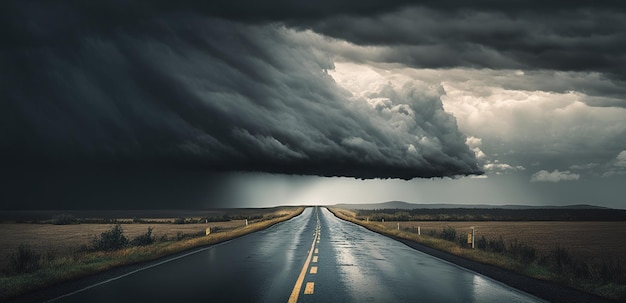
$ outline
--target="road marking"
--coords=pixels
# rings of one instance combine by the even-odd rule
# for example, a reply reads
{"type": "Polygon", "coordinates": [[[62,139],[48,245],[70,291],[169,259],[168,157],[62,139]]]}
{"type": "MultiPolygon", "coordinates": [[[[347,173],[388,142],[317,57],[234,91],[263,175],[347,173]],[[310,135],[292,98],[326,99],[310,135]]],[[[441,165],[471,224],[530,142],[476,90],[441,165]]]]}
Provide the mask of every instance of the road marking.
{"type": "MultiPolygon", "coordinates": [[[[309,266],[317,238],[317,235],[315,235],[307,258],[292,291],[291,295],[289,298],[288,302],[291,303],[296,303],[307,271],[308,266],[309,266]]],[[[315,257],[315,262],[317,261],[317,257],[315,257]]],[[[312,292],[312,287],[311,289],[311,294],[312,292]]],[[[307,286],[308,288],[308,284],[307,282],[307,286]]]]}
{"type": "Polygon", "coordinates": [[[314,253],[317,254],[318,254],[318,248],[315,248],[315,249],[314,253]]]}
{"type": "Polygon", "coordinates": [[[318,259],[318,256],[313,256],[313,260],[312,261],[313,263],[317,263],[318,259]]]}
{"type": "Polygon", "coordinates": [[[305,287],[304,294],[313,294],[314,292],[314,282],[307,282],[306,286],[305,287]]]}
{"type": "Polygon", "coordinates": [[[316,266],[312,266],[310,272],[310,274],[316,274],[317,272],[317,268],[316,266]]]}
{"type": "Polygon", "coordinates": [[[53,302],[88,290],[123,278],[142,271],[158,266],[180,259],[191,255],[213,249],[216,247],[224,245],[232,241],[232,239],[227,241],[210,246],[205,248],[201,248],[182,255],[176,256],[169,258],[157,263],[145,266],[121,275],[90,285],[80,289],[57,297],[43,302],[53,302]]]}

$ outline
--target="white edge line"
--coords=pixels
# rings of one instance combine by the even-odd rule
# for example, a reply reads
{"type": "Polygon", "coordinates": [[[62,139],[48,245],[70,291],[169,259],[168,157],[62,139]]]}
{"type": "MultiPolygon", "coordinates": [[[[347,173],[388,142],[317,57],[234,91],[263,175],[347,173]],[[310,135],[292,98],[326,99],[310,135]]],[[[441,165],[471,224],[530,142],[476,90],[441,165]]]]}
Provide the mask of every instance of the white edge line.
{"type": "Polygon", "coordinates": [[[149,269],[184,257],[208,250],[229,242],[233,240],[229,240],[224,242],[223,242],[193,251],[185,254],[167,259],[166,260],[137,269],[119,276],[114,277],[85,287],[80,289],[60,296],[43,302],[53,302],[93,288],[116,280],[123,278],[141,271],[149,269]]]}

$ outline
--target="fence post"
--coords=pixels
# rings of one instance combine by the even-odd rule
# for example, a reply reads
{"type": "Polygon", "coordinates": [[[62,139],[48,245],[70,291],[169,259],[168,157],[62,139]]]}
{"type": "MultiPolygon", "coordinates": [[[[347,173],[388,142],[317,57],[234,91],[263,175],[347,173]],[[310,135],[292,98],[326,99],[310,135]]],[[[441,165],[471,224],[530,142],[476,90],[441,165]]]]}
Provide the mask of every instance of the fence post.
{"type": "Polygon", "coordinates": [[[418,235],[421,235],[421,229],[419,225],[418,228],[418,235]]]}
{"type": "Polygon", "coordinates": [[[397,230],[400,230],[399,221],[397,224],[397,230]]]}
{"type": "Polygon", "coordinates": [[[472,249],[476,248],[475,247],[475,229],[476,228],[472,227],[472,249]]]}

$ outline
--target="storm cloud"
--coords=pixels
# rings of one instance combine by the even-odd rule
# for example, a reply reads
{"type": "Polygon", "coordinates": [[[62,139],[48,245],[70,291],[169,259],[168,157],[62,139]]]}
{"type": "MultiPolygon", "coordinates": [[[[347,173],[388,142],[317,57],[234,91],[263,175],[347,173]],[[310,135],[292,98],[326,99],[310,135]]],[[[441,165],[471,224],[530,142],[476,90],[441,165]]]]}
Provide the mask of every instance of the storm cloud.
{"type": "Polygon", "coordinates": [[[13,32],[15,45],[2,48],[1,59],[2,137],[0,147],[7,163],[16,166],[81,165],[159,167],[222,171],[260,171],[276,173],[367,178],[402,178],[455,176],[481,173],[473,153],[465,144],[465,136],[459,133],[454,117],[444,111],[439,96],[420,93],[419,87],[385,88],[379,96],[388,99],[390,109],[402,112],[391,115],[362,100],[357,100],[336,84],[326,71],[334,67],[332,57],[310,44],[325,38],[309,31],[295,31],[278,24],[250,25],[188,13],[155,14],[134,22],[122,18],[119,28],[101,19],[102,30],[74,11],[55,6],[52,11],[40,11],[39,25],[25,21],[21,29],[13,32]],[[52,27],[52,20],[67,24],[52,27]]]}

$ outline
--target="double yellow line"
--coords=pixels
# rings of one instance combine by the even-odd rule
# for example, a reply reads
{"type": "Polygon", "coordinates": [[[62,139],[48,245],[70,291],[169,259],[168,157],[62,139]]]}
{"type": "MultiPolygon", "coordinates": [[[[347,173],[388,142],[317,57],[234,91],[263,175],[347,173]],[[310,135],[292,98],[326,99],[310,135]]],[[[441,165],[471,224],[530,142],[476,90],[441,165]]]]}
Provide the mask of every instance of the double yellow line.
{"type": "MultiPolygon", "coordinates": [[[[319,237],[320,225],[319,221],[318,212],[317,213],[318,208],[316,206],[316,213],[317,223],[316,230],[312,244],[307,258],[292,291],[291,295],[288,301],[290,303],[296,303],[298,299],[305,276],[306,276],[307,270],[311,261],[312,257],[315,247],[316,242],[319,243],[319,237]]],[[[317,260],[317,255],[316,258],[317,260]]]]}

